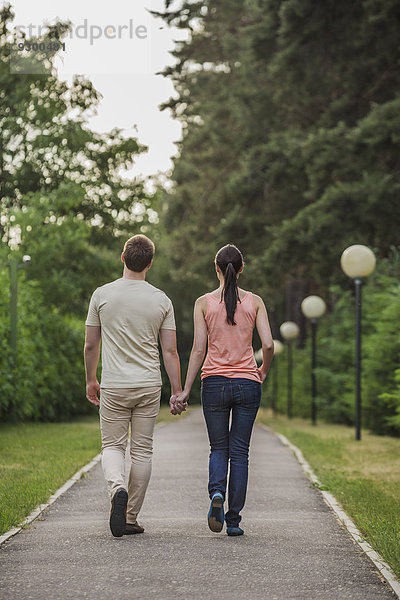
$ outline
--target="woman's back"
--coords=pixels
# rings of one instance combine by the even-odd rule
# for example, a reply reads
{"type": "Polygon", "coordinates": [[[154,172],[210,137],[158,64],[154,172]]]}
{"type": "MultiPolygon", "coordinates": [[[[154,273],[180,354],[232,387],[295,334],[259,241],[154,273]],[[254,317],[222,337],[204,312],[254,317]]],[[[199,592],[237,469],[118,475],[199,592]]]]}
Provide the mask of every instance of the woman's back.
{"type": "Polygon", "coordinates": [[[209,476],[208,489],[211,502],[207,518],[210,529],[217,533],[221,531],[225,521],[227,535],[232,536],[243,535],[244,531],[239,525],[245,501],[248,476],[248,452],[252,430],[261,399],[261,385],[267,374],[273,356],[273,342],[265,307],[261,298],[238,288],[238,278],[243,270],[243,256],[236,246],[229,244],[219,250],[215,258],[215,267],[220,286],[215,292],[206,294],[196,300],[194,311],[194,338],[184,390],[177,398],[171,397],[171,413],[178,414],[185,410],[190,391],[204,356],[208,340],[208,352],[202,368],[201,400],[210,442],[209,476]],[[260,338],[263,350],[263,364],[258,370],[254,357],[252,346],[252,336],[255,325],[260,338]],[[229,509],[225,515],[224,506],[227,490],[229,509]]]}
{"type": "Polygon", "coordinates": [[[212,375],[220,375],[230,378],[245,378],[260,382],[261,380],[254,357],[252,345],[252,339],[256,316],[256,312],[252,293],[239,290],[239,296],[241,300],[237,302],[236,310],[234,314],[235,325],[228,323],[225,303],[212,293],[206,294],[207,304],[207,310],[205,317],[208,333],[208,352],[202,368],[202,379],[212,375]]]}

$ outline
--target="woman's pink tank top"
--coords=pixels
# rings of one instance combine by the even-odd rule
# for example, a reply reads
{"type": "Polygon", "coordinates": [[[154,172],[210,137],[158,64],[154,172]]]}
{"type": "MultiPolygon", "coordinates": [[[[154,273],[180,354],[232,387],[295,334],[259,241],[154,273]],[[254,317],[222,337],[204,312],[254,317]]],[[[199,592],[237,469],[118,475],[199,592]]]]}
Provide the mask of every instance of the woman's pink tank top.
{"type": "Polygon", "coordinates": [[[208,330],[208,352],[202,367],[201,379],[213,375],[220,375],[230,378],[246,378],[262,383],[261,378],[257,370],[257,365],[253,354],[252,339],[256,316],[253,297],[251,292],[247,292],[241,301],[237,303],[234,319],[237,325],[232,325],[227,322],[225,304],[210,293],[206,294],[208,307],[205,319],[208,330]]]}

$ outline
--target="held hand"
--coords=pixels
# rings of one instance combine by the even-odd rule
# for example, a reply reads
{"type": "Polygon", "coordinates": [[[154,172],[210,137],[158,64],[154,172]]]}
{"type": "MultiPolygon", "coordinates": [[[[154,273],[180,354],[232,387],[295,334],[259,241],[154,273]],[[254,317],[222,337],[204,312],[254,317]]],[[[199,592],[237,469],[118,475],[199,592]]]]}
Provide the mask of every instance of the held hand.
{"type": "Polygon", "coordinates": [[[179,394],[175,400],[175,407],[181,412],[186,410],[187,404],[187,400],[189,396],[189,392],[184,391],[179,394]]]}
{"type": "MultiPolygon", "coordinates": [[[[187,404],[186,399],[183,398],[183,396],[184,392],[179,392],[181,393],[173,394],[170,399],[171,414],[178,415],[179,415],[184,411],[186,410],[187,404]]],[[[188,395],[187,393],[186,398],[188,395]]]]}
{"type": "Polygon", "coordinates": [[[170,398],[169,405],[170,403],[170,413],[174,415],[180,415],[182,411],[176,406],[176,400],[179,395],[179,393],[177,394],[173,394],[170,398]]]}
{"type": "Polygon", "coordinates": [[[189,397],[189,392],[184,390],[179,394],[177,396],[176,402],[181,405],[186,407],[187,405],[187,401],[189,397]]]}
{"type": "Polygon", "coordinates": [[[169,403],[170,407],[170,413],[174,415],[180,414],[180,412],[178,412],[176,407],[175,406],[175,400],[176,396],[171,396],[169,403]]]}
{"type": "Polygon", "coordinates": [[[100,406],[100,402],[97,394],[100,390],[100,385],[97,380],[96,381],[87,383],[86,390],[86,396],[89,401],[90,402],[96,406],[100,406]]]}

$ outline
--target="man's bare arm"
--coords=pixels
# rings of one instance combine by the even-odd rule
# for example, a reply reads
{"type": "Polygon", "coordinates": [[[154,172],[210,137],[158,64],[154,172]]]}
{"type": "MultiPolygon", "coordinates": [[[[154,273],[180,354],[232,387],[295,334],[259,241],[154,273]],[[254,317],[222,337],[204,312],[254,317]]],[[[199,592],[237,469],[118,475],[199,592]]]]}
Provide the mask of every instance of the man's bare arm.
{"type": "Polygon", "coordinates": [[[179,355],[177,351],[176,334],[176,330],[161,329],[159,334],[164,364],[170,381],[172,396],[181,392],[181,379],[179,355]]]}
{"type": "Polygon", "coordinates": [[[96,375],[97,366],[99,361],[101,340],[101,326],[86,326],[86,333],[84,351],[84,355],[86,375],[86,398],[97,407],[100,403],[97,393],[100,391],[100,386],[97,380],[96,375]]]}

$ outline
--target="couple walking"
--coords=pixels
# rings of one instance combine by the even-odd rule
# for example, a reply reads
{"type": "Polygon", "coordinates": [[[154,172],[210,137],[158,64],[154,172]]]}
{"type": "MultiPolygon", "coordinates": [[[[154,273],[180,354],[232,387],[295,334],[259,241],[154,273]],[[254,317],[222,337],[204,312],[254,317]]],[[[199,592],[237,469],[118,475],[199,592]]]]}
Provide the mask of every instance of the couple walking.
{"type": "Polygon", "coordinates": [[[115,537],[144,532],[137,520],[150,478],[154,428],[160,405],[161,383],[158,342],[160,342],[165,368],[171,384],[170,413],[177,415],[186,409],[191,387],[202,364],[201,402],[210,442],[209,476],[208,489],[211,502],[208,514],[208,525],[213,532],[220,532],[225,521],[227,535],[237,536],[245,533],[239,526],[247,489],[249,444],[254,422],[261,401],[261,385],[267,375],[273,355],[273,343],[266,309],[261,298],[238,287],[238,278],[243,269],[243,256],[234,245],[229,244],[219,250],[214,261],[220,288],[197,299],[194,308],[194,339],[184,389],[181,388],[180,364],[176,343],[176,330],[172,303],[164,293],[144,280],[152,264],[155,249],[152,241],[143,235],[135,235],[126,242],[121,257],[124,267],[122,277],[95,290],[91,298],[86,322],[85,361],[87,383],[86,394],[89,401],[99,406],[102,446],[102,465],[111,501],[110,530],[115,537]],[[254,325],[262,341],[263,363],[258,369],[251,349],[254,325]],[[125,454],[130,425],[130,470],[127,487],[125,481],[125,454]],[[102,345],[102,367],[101,386],[97,381],[96,372],[100,356],[100,345],[102,345]],[[229,469],[228,512],[223,513],[229,469]]]}

